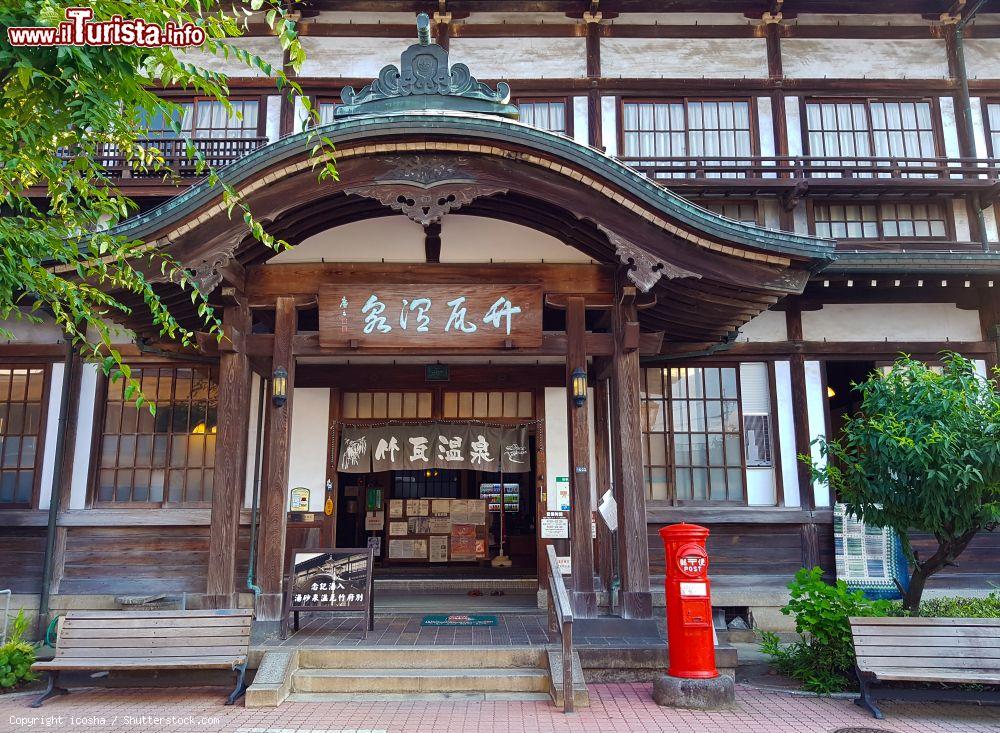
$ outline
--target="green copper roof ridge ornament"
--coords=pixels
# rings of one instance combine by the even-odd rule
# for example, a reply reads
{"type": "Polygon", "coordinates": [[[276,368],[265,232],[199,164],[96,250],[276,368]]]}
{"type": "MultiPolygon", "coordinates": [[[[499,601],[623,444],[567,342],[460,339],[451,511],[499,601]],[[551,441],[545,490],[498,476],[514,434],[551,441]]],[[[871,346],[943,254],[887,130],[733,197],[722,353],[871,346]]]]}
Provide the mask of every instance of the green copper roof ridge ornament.
{"type": "Polygon", "coordinates": [[[399,67],[392,64],[383,67],[377,78],[357,92],[350,86],[345,87],[341,95],[343,103],[334,108],[334,117],[338,119],[356,116],[420,110],[462,111],[488,114],[517,119],[518,109],[509,103],[511,90],[506,82],[498,82],[496,90],[475,78],[465,64],[459,63],[449,66],[449,52],[430,40],[430,19],[426,13],[420,13],[417,17],[418,42],[402,52],[399,67]]]}

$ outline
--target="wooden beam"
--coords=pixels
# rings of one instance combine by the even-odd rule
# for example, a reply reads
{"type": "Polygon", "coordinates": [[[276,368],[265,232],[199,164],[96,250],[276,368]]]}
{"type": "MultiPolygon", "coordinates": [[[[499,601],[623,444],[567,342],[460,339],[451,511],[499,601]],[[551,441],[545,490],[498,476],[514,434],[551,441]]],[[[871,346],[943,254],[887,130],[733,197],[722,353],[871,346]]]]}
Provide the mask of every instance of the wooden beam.
{"type": "Polygon", "coordinates": [[[577,406],[572,395],[573,372],[578,368],[587,369],[585,303],[582,297],[569,298],[566,314],[567,341],[566,374],[570,464],[568,469],[571,487],[571,535],[572,595],[575,617],[592,618],[597,616],[597,603],[594,585],[594,558],[592,536],[592,514],[590,476],[589,423],[586,405],[577,406]]]}
{"type": "MultiPolygon", "coordinates": [[[[250,397],[250,373],[249,360],[245,350],[235,347],[220,354],[215,478],[212,499],[212,522],[209,537],[208,573],[205,605],[210,608],[235,608],[237,601],[235,573],[240,511],[246,483],[247,450],[250,397]]],[[[242,334],[250,331],[250,314],[245,302],[223,309],[223,329],[228,334],[241,334],[233,341],[242,341],[242,334]]]]}
{"type": "Polygon", "coordinates": [[[259,583],[263,592],[259,599],[256,618],[265,621],[280,621],[282,601],[291,420],[295,379],[295,366],[292,348],[297,316],[294,299],[282,296],[277,301],[272,357],[273,368],[283,367],[288,373],[286,403],[278,408],[273,401],[268,401],[267,471],[261,502],[260,533],[259,583]]]}
{"type": "Polygon", "coordinates": [[[599,80],[602,75],[601,64],[601,26],[599,22],[599,17],[590,17],[586,24],[586,72],[591,84],[587,91],[588,109],[588,144],[594,148],[604,150],[603,144],[601,94],[599,84],[599,80]]]}
{"type": "MultiPolygon", "coordinates": [[[[646,523],[646,490],[643,478],[640,415],[640,374],[639,353],[617,347],[611,359],[611,426],[613,461],[613,470],[618,508],[618,544],[621,585],[621,606],[623,618],[652,619],[652,600],[649,583],[649,553],[646,523]]],[[[633,299],[620,297],[626,295],[620,287],[619,294],[620,305],[612,311],[614,342],[620,346],[627,324],[638,319],[633,299]]]]}
{"type": "MultiPolygon", "coordinates": [[[[800,353],[795,353],[790,356],[790,370],[796,455],[809,455],[811,451],[811,437],[808,415],[808,395],[805,372],[805,356],[800,353]]],[[[810,510],[815,508],[815,499],[812,479],[809,466],[801,461],[796,461],[800,498],[800,503],[803,509],[810,510]]],[[[786,312],[788,337],[792,341],[802,341],[803,337],[801,311],[792,302],[786,312]]],[[[807,567],[813,567],[819,559],[811,554],[815,546],[803,534],[803,564],[807,567]]]]}

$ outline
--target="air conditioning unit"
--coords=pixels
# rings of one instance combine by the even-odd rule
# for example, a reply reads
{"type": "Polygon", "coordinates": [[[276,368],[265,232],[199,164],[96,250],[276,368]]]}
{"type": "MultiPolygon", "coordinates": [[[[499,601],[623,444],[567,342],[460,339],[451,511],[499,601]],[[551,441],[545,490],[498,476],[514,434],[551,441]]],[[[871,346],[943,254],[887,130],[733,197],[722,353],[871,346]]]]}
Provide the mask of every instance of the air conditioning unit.
{"type": "Polygon", "coordinates": [[[772,467],[771,433],[770,418],[769,414],[748,414],[744,413],[744,439],[747,467],[772,467]]]}

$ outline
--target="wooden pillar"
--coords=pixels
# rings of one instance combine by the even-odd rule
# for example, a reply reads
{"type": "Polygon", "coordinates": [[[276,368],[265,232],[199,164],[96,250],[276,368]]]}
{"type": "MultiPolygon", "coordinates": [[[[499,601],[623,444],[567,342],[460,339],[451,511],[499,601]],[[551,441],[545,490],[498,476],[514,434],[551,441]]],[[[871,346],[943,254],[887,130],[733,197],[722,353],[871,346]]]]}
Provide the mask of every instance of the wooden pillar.
{"type": "Polygon", "coordinates": [[[992,372],[1000,363],[1000,296],[993,288],[979,288],[979,315],[983,340],[989,342],[993,345],[993,349],[986,359],[987,370],[992,378],[992,372]]]}
{"type": "Polygon", "coordinates": [[[588,90],[588,143],[592,148],[603,149],[601,98],[599,82],[602,73],[601,68],[600,45],[600,14],[592,15],[588,13],[583,16],[586,24],[586,71],[590,86],[588,90]]]}
{"type": "MultiPolygon", "coordinates": [[[[291,88],[286,86],[282,91],[280,99],[279,114],[279,135],[282,137],[287,136],[295,132],[295,116],[294,93],[291,88]]],[[[283,51],[283,70],[287,77],[291,78],[295,76],[295,72],[290,61],[290,53],[287,49],[283,51]]]]}
{"type": "MultiPolygon", "coordinates": [[[[805,370],[805,358],[800,349],[795,349],[790,357],[790,375],[796,456],[811,454],[811,437],[808,418],[808,397],[805,370]]],[[[818,535],[817,525],[811,523],[801,525],[801,541],[802,563],[804,567],[813,567],[819,564],[818,535]]],[[[809,466],[804,462],[797,460],[797,472],[801,507],[806,510],[815,509],[815,499],[813,483],[809,466]]],[[[803,333],[800,307],[793,302],[786,312],[788,337],[790,341],[802,343],[803,333]]]]}
{"type": "Polygon", "coordinates": [[[566,311],[567,358],[566,369],[569,446],[569,473],[571,485],[571,538],[572,596],[575,616],[591,619],[597,615],[596,595],[594,585],[594,558],[592,536],[592,508],[589,465],[589,423],[586,405],[576,406],[572,393],[572,372],[578,368],[587,369],[585,307],[584,297],[569,297],[566,311]]]}
{"type": "Polygon", "coordinates": [[[611,373],[611,432],[615,456],[614,477],[616,483],[618,508],[618,540],[621,587],[621,608],[623,618],[652,619],[652,602],[649,577],[649,557],[645,487],[642,475],[641,429],[640,420],[640,370],[638,349],[626,342],[626,332],[636,332],[638,328],[637,312],[634,304],[635,288],[618,285],[616,292],[616,302],[612,312],[612,325],[614,345],[611,373]]]}
{"type": "Polygon", "coordinates": [[[328,498],[333,501],[333,513],[329,516],[323,516],[324,527],[322,534],[324,547],[336,547],[336,527],[340,509],[338,505],[339,485],[338,467],[339,463],[340,427],[339,421],[341,416],[342,400],[342,392],[338,386],[331,389],[329,408],[328,460],[326,472],[327,482],[324,498],[324,507],[328,498]]]}
{"type": "MultiPolygon", "coordinates": [[[[598,378],[594,384],[595,459],[597,492],[598,503],[603,493],[612,488],[609,417],[609,389],[608,380],[598,378]]],[[[597,566],[603,589],[609,592],[614,575],[614,537],[604,521],[599,516],[597,520],[597,566]]]]}
{"type": "Polygon", "coordinates": [[[293,404],[295,364],[292,349],[292,343],[296,328],[297,315],[294,298],[278,297],[276,305],[274,339],[272,355],[272,371],[282,366],[287,372],[287,400],[283,406],[277,407],[272,400],[268,400],[268,423],[266,476],[261,503],[258,582],[262,590],[256,615],[260,621],[280,621],[284,564],[291,415],[293,404]]]}
{"type": "Polygon", "coordinates": [[[233,304],[226,307],[223,313],[224,336],[219,345],[220,356],[217,423],[216,466],[212,503],[207,587],[204,605],[210,608],[237,608],[236,563],[240,514],[246,483],[247,449],[250,403],[250,365],[245,349],[245,335],[250,331],[250,315],[245,299],[237,298],[233,304]]]}
{"type": "MultiPolygon", "coordinates": [[[[770,91],[772,123],[772,131],[776,155],[780,158],[786,158],[789,154],[785,92],[780,85],[784,77],[781,44],[781,33],[780,15],[772,16],[767,12],[763,17],[769,81],[776,83],[770,91]]],[[[779,198],[779,225],[782,230],[794,231],[793,210],[789,208],[784,198],[779,198]]]]}

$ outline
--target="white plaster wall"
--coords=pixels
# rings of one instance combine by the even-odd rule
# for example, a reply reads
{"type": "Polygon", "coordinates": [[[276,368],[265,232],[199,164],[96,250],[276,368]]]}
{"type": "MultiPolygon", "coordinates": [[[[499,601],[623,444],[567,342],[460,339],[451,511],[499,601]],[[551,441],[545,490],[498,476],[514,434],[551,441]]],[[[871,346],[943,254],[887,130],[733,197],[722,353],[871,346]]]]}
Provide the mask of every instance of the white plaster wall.
{"type": "Polygon", "coordinates": [[[795,21],[796,25],[845,25],[849,26],[862,24],[867,26],[888,25],[909,25],[924,26],[927,22],[918,14],[893,14],[875,13],[862,16],[847,14],[830,14],[800,13],[795,21]]]}
{"type": "MultiPolygon", "coordinates": [[[[228,59],[205,51],[197,50],[180,51],[179,59],[209,70],[235,77],[266,77],[263,71],[254,66],[248,66],[231,54],[228,59]]],[[[279,40],[273,37],[248,37],[234,38],[227,41],[229,45],[239,47],[259,57],[276,69],[282,69],[283,54],[279,40]]]]}
{"type": "Polygon", "coordinates": [[[989,207],[984,210],[984,216],[986,227],[988,241],[993,242],[1000,241],[1000,231],[998,231],[998,225],[996,213],[997,209],[994,205],[993,207],[989,207]]]}
{"type": "Polygon", "coordinates": [[[954,99],[949,96],[940,96],[938,100],[940,111],[942,127],[942,136],[944,141],[945,153],[946,157],[955,158],[961,157],[960,153],[958,133],[958,126],[954,104],[954,99]]]}
{"type": "MultiPolygon", "coordinates": [[[[825,461],[820,454],[820,448],[813,442],[817,438],[826,438],[826,397],[824,393],[822,381],[821,363],[817,361],[806,361],[805,366],[808,418],[811,447],[811,454],[814,464],[820,467],[825,466],[825,461]]],[[[815,506],[820,507],[830,506],[830,494],[829,487],[816,481],[814,485],[815,506]]]]}
{"type": "Polygon", "coordinates": [[[268,138],[269,142],[275,142],[280,136],[280,108],[281,100],[280,96],[274,95],[270,95],[266,97],[266,107],[265,132],[268,138]]]}
{"type": "Polygon", "coordinates": [[[971,237],[969,222],[968,210],[964,199],[958,198],[954,198],[950,201],[952,210],[955,229],[955,236],[957,241],[969,241],[971,237]]]}
{"type": "Polygon", "coordinates": [[[0,326],[11,334],[13,338],[9,343],[62,343],[63,332],[50,315],[37,311],[34,316],[40,319],[40,323],[33,323],[25,318],[13,318],[5,320],[0,320],[0,326]]]}
{"type": "MultiPolygon", "coordinates": [[[[441,262],[463,263],[514,262],[587,263],[592,260],[585,254],[549,235],[516,223],[458,214],[453,214],[442,218],[442,232],[441,262]]],[[[421,254],[423,248],[421,231],[421,254]]]]}
{"type": "Polygon", "coordinates": [[[800,156],[804,154],[802,138],[800,98],[796,96],[787,96],[785,102],[786,130],[789,156],[800,156]]]}
{"type": "Polygon", "coordinates": [[[969,78],[995,79],[1000,77],[1000,39],[992,38],[988,39],[964,39],[964,47],[967,71],[969,78]]]}
{"type": "Polygon", "coordinates": [[[797,470],[797,452],[796,448],[792,391],[789,361],[775,361],[776,398],[778,413],[778,439],[782,472],[784,506],[800,507],[800,493],[797,470]]]}
{"type": "Polygon", "coordinates": [[[303,487],[310,489],[310,512],[322,512],[325,500],[326,467],[329,429],[330,388],[306,388],[296,387],[293,392],[289,454],[289,475],[286,493],[286,508],[289,504],[292,488],[303,487]]]}
{"type": "Polygon", "coordinates": [[[309,122],[309,116],[303,103],[301,95],[295,95],[293,99],[293,127],[292,132],[297,133],[305,130],[309,122]]]}
{"type": "Polygon", "coordinates": [[[790,78],[843,78],[922,79],[944,78],[948,75],[946,50],[943,40],[930,39],[922,40],[880,40],[876,43],[861,39],[821,39],[787,38],[782,40],[782,62],[785,75],[790,78]]]}
{"type": "Polygon", "coordinates": [[[762,199],[757,202],[759,207],[761,207],[763,214],[764,225],[769,228],[774,229],[780,229],[780,211],[779,204],[776,200],[766,199],[762,199]]]}
{"type": "Polygon", "coordinates": [[[85,507],[89,479],[91,452],[96,404],[96,391],[98,379],[98,364],[84,364],[81,379],[79,397],[79,405],[75,444],[72,448],[74,456],[70,495],[70,509],[81,509],[85,507]]]}
{"type": "Polygon", "coordinates": [[[606,153],[613,156],[618,155],[618,142],[617,131],[618,127],[617,116],[618,109],[617,98],[612,96],[601,96],[601,114],[602,136],[601,143],[604,148],[606,153]]]}
{"type": "Polygon", "coordinates": [[[415,29],[413,38],[319,37],[301,36],[300,41],[306,53],[306,59],[298,75],[309,77],[322,77],[375,78],[386,64],[399,64],[400,54],[415,41],[415,29]]]}
{"type": "Polygon", "coordinates": [[[604,77],[647,78],[762,78],[767,77],[766,43],[763,38],[714,39],[710,38],[665,39],[621,38],[612,37],[601,39],[601,69],[604,77]]]}
{"type": "Polygon", "coordinates": [[[986,363],[985,360],[978,359],[974,360],[974,364],[976,372],[979,376],[985,379],[988,376],[986,363]]]}
{"type": "Polygon", "coordinates": [[[277,254],[268,263],[311,262],[327,261],[348,262],[425,262],[423,229],[403,215],[394,215],[350,223],[311,236],[292,249],[277,254]]]}
{"type": "Polygon", "coordinates": [[[573,128],[573,136],[574,140],[584,145],[589,144],[588,100],[586,96],[577,96],[572,98],[573,128]]]}
{"type": "Polygon", "coordinates": [[[793,220],[793,227],[795,232],[801,234],[810,234],[809,221],[805,202],[800,200],[796,205],[792,212],[793,220]]]}
{"type": "MultiPolygon", "coordinates": [[[[247,464],[245,480],[244,506],[251,509],[254,487],[255,471],[262,458],[264,446],[262,441],[259,454],[257,450],[258,403],[261,378],[257,373],[251,373],[250,405],[249,414],[249,425],[247,443],[247,464]]],[[[261,475],[260,481],[263,482],[263,475],[261,475]]]]}
{"type": "MultiPolygon", "coordinates": [[[[757,118],[760,146],[760,155],[764,157],[769,157],[777,155],[776,150],[773,123],[773,111],[771,98],[766,96],[760,96],[756,98],[757,114],[757,118]]],[[[764,177],[774,177],[774,174],[768,173],[764,177]]]]}
{"type": "Polygon", "coordinates": [[[979,341],[981,336],[978,312],[969,310],[961,310],[953,303],[883,303],[879,304],[828,304],[818,311],[804,311],[802,315],[803,335],[806,340],[817,341],[922,341],[979,341]]]}
{"type": "Polygon", "coordinates": [[[453,38],[450,42],[450,61],[465,63],[478,79],[550,78],[573,78],[586,76],[586,37],[558,38],[537,38],[453,38]]]}
{"type": "Polygon", "coordinates": [[[564,387],[546,387],[544,393],[545,418],[544,422],[545,438],[545,489],[547,493],[547,510],[552,511],[560,511],[556,489],[556,478],[562,476],[570,477],[567,402],[566,392],[564,387]]]}
{"type": "Polygon", "coordinates": [[[786,314],[782,311],[764,311],[741,327],[738,341],[755,342],[775,342],[788,340],[786,314]]]}
{"type": "Polygon", "coordinates": [[[981,158],[988,158],[989,154],[984,126],[984,120],[981,99],[978,97],[970,97],[970,102],[976,157],[981,158]]]}
{"type": "Polygon", "coordinates": [[[51,365],[49,391],[49,400],[47,414],[45,418],[45,440],[41,471],[39,499],[39,509],[46,511],[49,507],[54,475],[56,445],[59,433],[59,417],[65,369],[64,363],[58,362],[51,365]]]}

